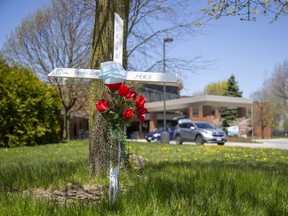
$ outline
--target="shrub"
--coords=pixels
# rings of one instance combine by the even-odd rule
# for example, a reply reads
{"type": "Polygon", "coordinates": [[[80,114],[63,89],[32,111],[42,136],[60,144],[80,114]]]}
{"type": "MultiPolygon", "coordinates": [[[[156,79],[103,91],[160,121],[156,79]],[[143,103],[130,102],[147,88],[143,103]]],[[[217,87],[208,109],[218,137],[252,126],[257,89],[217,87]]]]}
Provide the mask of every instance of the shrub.
{"type": "Polygon", "coordinates": [[[9,66],[4,60],[0,58],[0,140],[0,146],[10,147],[14,146],[33,145],[54,142],[59,140],[58,136],[60,128],[58,120],[60,113],[60,101],[55,90],[36,77],[32,71],[28,69],[18,65],[9,66]]]}

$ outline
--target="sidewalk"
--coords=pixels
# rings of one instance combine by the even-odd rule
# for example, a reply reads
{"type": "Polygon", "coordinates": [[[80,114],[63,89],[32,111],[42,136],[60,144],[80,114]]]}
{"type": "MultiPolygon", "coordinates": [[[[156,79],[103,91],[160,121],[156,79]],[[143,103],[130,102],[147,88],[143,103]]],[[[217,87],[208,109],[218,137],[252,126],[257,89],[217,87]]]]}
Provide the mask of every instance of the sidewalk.
{"type": "MultiPolygon", "coordinates": [[[[288,150],[288,138],[280,138],[278,139],[255,139],[253,143],[237,142],[227,142],[223,145],[225,146],[232,147],[236,146],[241,147],[262,148],[271,148],[284,149],[288,150]]],[[[150,144],[145,139],[141,139],[135,140],[130,139],[129,141],[134,142],[140,142],[150,144]]],[[[195,145],[195,143],[193,142],[184,142],[184,145],[195,145]]],[[[213,145],[217,146],[217,144],[211,143],[206,143],[203,145],[213,145]]],[[[173,140],[168,143],[176,145],[176,142],[173,140]]],[[[151,141],[154,142],[156,141],[151,141]]]]}

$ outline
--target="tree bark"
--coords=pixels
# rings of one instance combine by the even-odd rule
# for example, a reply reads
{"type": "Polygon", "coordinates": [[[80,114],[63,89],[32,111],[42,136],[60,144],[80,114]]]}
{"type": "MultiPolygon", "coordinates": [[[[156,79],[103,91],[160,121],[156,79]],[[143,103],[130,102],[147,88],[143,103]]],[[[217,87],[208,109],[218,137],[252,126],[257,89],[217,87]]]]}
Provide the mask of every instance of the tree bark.
{"type": "Polygon", "coordinates": [[[69,140],[67,127],[68,120],[67,115],[67,111],[64,107],[63,120],[63,128],[62,139],[65,140],[69,140]]]}
{"type": "MultiPolygon", "coordinates": [[[[123,57],[123,66],[126,67],[127,63],[126,50],[128,18],[130,0],[96,0],[96,8],[94,28],[93,39],[92,58],[91,69],[99,68],[100,63],[113,60],[114,17],[114,13],[117,13],[122,18],[124,22],[123,57]]],[[[99,98],[101,98],[106,88],[101,80],[91,80],[89,90],[89,166],[89,170],[91,175],[102,173],[104,174],[108,169],[108,162],[109,156],[108,151],[109,147],[106,140],[107,128],[107,122],[95,108],[95,104],[99,98]]]]}

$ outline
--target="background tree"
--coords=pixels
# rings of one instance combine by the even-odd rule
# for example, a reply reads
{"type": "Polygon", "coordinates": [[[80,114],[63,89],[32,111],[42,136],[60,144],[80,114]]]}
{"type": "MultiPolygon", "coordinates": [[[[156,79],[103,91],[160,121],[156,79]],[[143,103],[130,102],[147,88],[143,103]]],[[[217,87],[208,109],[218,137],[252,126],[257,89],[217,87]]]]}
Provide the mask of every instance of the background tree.
{"type": "MultiPolygon", "coordinates": [[[[229,108],[228,109],[224,109],[220,110],[222,121],[222,125],[225,129],[226,128],[234,124],[237,118],[238,113],[237,109],[229,108]]],[[[243,92],[239,91],[238,83],[236,82],[235,77],[234,75],[231,75],[227,82],[227,87],[224,92],[223,96],[242,97],[242,93],[243,92]]]]}
{"type": "Polygon", "coordinates": [[[254,101],[253,119],[254,125],[259,127],[261,131],[262,138],[264,138],[264,129],[271,126],[271,121],[270,104],[268,101],[268,93],[266,88],[264,87],[263,87],[259,90],[258,90],[251,95],[251,96],[254,101]]]}
{"type": "Polygon", "coordinates": [[[32,145],[56,142],[59,141],[59,134],[60,128],[58,120],[60,112],[60,101],[55,90],[47,85],[36,77],[31,70],[16,65],[9,67],[4,60],[0,59],[0,141],[0,146],[8,147],[26,145],[32,145]]]}
{"type": "Polygon", "coordinates": [[[288,63],[286,59],[282,64],[277,64],[274,69],[270,76],[268,76],[263,82],[263,86],[258,91],[254,92],[251,96],[255,102],[254,107],[255,105],[254,114],[254,121],[260,128],[264,128],[270,126],[275,133],[274,135],[281,136],[288,132],[288,122],[287,101],[287,97],[288,93],[287,89],[288,75],[288,63]],[[269,104],[269,109],[267,108],[267,104],[269,104]]]}
{"type": "Polygon", "coordinates": [[[234,75],[231,75],[227,82],[227,87],[225,89],[223,96],[242,97],[242,91],[239,90],[239,87],[234,75]]]}
{"type": "Polygon", "coordinates": [[[57,91],[61,99],[63,114],[63,139],[69,139],[69,133],[70,129],[69,124],[69,120],[72,113],[77,111],[83,107],[88,100],[88,85],[84,80],[70,79],[58,79],[54,78],[48,79],[47,75],[56,67],[89,68],[92,39],[93,21],[93,16],[91,16],[91,10],[86,9],[89,5],[83,0],[51,0],[51,6],[37,11],[32,15],[23,20],[21,25],[12,33],[7,41],[4,45],[2,52],[5,58],[10,62],[17,62],[31,69],[42,79],[51,83],[57,91]]]}
{"type": "Polygon", "coordinates": [[[274,69],[270,77],[263,82],[263,84],[265,87],[267,94],[267,101],[269,101],[271,109],[272,120],[272,124],[274,129],[277,129],[283,132],[288,130],[288,114],[287,110],[288,96],[288,61],[286,60],[281,64],[277,64],[274,69]]]}
{"type": "Polygon", "coordinates": [[[206,86],[204,90],[204,93],[210,95],[216,95],[223,96],[225,91],[227,90],[227,81],[225,80],[221,81],[220,81],[213,83],[212,83],[206,86]]]}
{"type": "Polygon", "coordinates": [[[201,10],[208,15],[212,17],[217,19],[226,16],[240,16],[241,20],[254,21],[256,20],[256,15],[260,13],[264,15],[271,14],[273,15],[271,22],[275,21],[281,16],[287,16],[288,10],[288,2],[285,0],[278,0],[274,1],[266,0],[268,1],[260,0],[248,0],[244,1],[234,0],[208,0],[209,8],[204,8],[201,10]]]}
{"type": "Polygon", "coordinates": [[[288,102],[288,62],[287,60],[280,64],[279,64],[275,67],[271,82],[272,84],[272,93],[278,98],[282,100],[286,103],[288,102]]]}
{"type": "MultiPolygon", "coordinates": [[[[128,60],[128,67],[130,70],[153,71],[163,71],[163,39],[167,37],[173,38],[176,42],[192,36],[200,32],[205,24],[205,17],[195,9],[199,6],[196,0],[194,1],[192,6],[190,1],[184,0],[175,1],[165,0],[144,0],[131,0],[130,6],[128,26],[127,54],[128,60]]],[[[173,72],[185,71],[187,76],[201,67],[203,67],[200,56],[197,56],[192,59],[166,58],[167,69],[173,72]]]]}

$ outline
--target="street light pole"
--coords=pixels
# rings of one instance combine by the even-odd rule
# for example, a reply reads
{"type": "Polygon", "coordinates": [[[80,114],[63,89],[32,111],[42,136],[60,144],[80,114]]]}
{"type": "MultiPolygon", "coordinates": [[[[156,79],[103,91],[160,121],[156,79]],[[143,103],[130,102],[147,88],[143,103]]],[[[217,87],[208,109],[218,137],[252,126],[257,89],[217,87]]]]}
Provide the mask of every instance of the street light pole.
{"type": "MultiPolygon", "coordinates": [[[[163,72],[166,73],[166,48],[165,44],[171,42],[173,42],[173,39],[171,38],[164,38],[163,41],[163,72]]],[[[166,128],[166,97],[165,99],[166,93],[166,84],[164,81],[163,88],[163,97],[164,109],[163,118],[164,128],[166,128]]]]}

